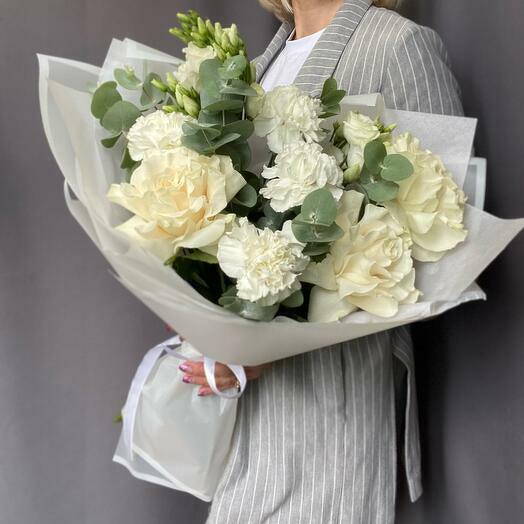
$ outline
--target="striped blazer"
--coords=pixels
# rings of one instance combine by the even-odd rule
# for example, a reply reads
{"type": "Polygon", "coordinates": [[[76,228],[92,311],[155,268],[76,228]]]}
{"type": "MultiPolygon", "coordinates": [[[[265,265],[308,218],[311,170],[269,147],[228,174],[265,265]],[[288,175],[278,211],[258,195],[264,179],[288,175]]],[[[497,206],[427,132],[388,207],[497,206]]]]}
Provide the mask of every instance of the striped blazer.
{"type": "MultiPolygon", "coordinates": [[[[324,81],[333,76],[340,87],[352,95],[381,92],[387,108],[453,115],[463,115],[459,86],[450,69],[450,63],[442,41],[436,32],[429,28],[421,26],[390,10],[373,6],[371,0],[344,0],[342,6],[321,36],[300,71],[294,83],[302,89],[314,96],[320,95],[324,81]]],[[[405,395],[405,406],[397,406],[398,411],[405,414],[405,419],[399,422],[404,428],[404,455],[407,478],[412,501],[421,494],[420,477],[420,454],[413,353],[408,331],[404,330],[405,343],[394,347],[392,353],[407,369],[407,395],[399,394],[400,399],[405,395]]],[[[292,23],[284,22],[263,54],[256,59],[257,78],[260,80],[274,58],[280,53],[293,29],[292,23]]]]}
{"type": "MultiPolygon", "coordinates": [[[[340,87],[352,95],[381,92],[388,108],[461,116],[462,110],[458,85],[449,67],[449,61],[441,39],[432,29],[418,25],[393,11],[372,6],[370,0],[344,0],[344,3],[318,41],[296,78],[295,84],[314,96],[320,95],[324,81],[333,75],[340,87]]],[[[263,54],[256,61],[257,76],[259,80],[283,47],[293,28],[292,23],[284,22],[263,54]]]]}

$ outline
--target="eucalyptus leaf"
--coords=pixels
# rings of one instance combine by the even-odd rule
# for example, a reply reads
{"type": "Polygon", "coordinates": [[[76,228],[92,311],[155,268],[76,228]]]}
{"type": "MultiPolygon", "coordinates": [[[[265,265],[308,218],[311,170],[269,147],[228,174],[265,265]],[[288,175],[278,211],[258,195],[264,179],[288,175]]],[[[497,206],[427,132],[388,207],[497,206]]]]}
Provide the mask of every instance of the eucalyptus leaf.
{"type": "Polygon", "coordinates": [[[247,184],[242,187],[232,200],[235,204],[250,208],[254,207],[257,203],[258,195],[257,191],[251,185],[247,184]]]}
{"type": "Polygon", "coordinates": [[[365,184],[363,186],[368,195],[371,200],[379,203],[391,200],[395,198],[398,194],[399,186],[395,182],[387,181],[378,181],[373,183],[365,184]]]}
{"type": "Polygon", "coordinates": [[[238,315],[250,320],[269,322],[273,319],[279,308],[279,304],[275,304],[274,306],[262,306],[254,302],[252,302],[228,295],[223,295],[218,301],[220,305],[238,315]]]}
{"type": "Polygon", "coordinates": [[[300,214],[292,223],[292,230],[294,235],[300,242],[307,243],[325,243],[334,241],[343,236],[344,232],[335,222],[328,227],[316,226],[302,222],[299,220],[300,214]]]}
{"type": "Polygon", "coordinates": [[[202,107],[207,111],[211,112],[226,111],[238,111],[242,109],[244,105],[244,100],[237,98],[225,98],[223,99],[209,103],[202,107]]]}
{"type": "Polygon", "coordinates": [[[300,220],[308,224],[326,226],[330,226],[335,220],[337,212],[337,204],[332,194],[327,189],[318,189],[309,194],[305,199],[301,207],[300,220]]]}
{"type": "Polygon", "coordinates": [[[236,142],[225,144],[216,149],[216,153],[228,156],[231,158],[234,168],[238,171],[244,171],[249,166],[251,159],[251,151],[248,142],[236,142]]]}
{"type": "Polygon", "coordinates": [[[104,83],[96,89],[93,95],[91,106],[91,112],[95,118],[101,120],[104,116],[110,107],[123,99],[117,89],[117,83],[113,81],[109,81],[104,83]]]}
{"type": "Polygon", "coordinates": [[[115,146],[118,140],[122,135],[121,133],[117,134],[117,135],[105,138],[101,140],[101,143],[104,147],[109,149],[115,146]]]}
{"type": "Polygon", "coordinates": [[[303,250],[304,255],[312,257],[325,254],[329,252],[330,246],[328,243],[308,243],[303,250]]]}
{"type": "Polygon", "coordinates": [[[166,95],[160,90],[152,84],[152,80],[156,80],[161,81],[161,77],[155,73],[149,73],[146,77],[143,83],[141,96],[140,101],[141,105],[148,108],[160,103],[165,99],[166,95]]]}
{"type": "Polygon", "coordinates": [[[230,133],[223,135],[220,139],[214,142],[213,141],[213,146],[214,150],[215,150],[231,142],[233,142],[239,138],[240,138],[240,134],[236,133],[230,133]]]}
{"type": "Polygon", "coordinates": [[[384,180],[391,181],[400,181],[407,178],[413,174],[414,168],[411,162],[404,156],[400,154],[392,154],[385,157],[383,164],[383,168],[381,172],[381,176],[384,180]]]}
{"type": "Polygon", "coordinates": [[[181,256],[189,260],[200,261],[209,264],[218,264],[218,259],[214,256],[210,254],[204,252],[197,249],[189,253],[185,253],[181,256]]]}
{"type": "Polygon", "coordinates": [[[302,306],[304,302],[304,296],[301,290],[297,290],[286,299],[282,302],[282,305],[289,308],[296,308],[302,306]]]}
{"type": "Polygon", "coordinates": [[[123,169],[127,169],[133,167],[136,162],[136,161],[131,158],[127,146],[124,150],[120,166],[123,169]]]}
{"type": "Polygon", "coordinates": [[[242,140],[246,140],[253,134],[254,130],[254,125],[252,121],[247,119],[243,120],[238,120],[224,126],[224,133],[238,133],[242,139],[242,140]]]}
{"type": "Polygon", "coordinates": [[[220,89],[220,94],[233,94],[245,96],[257,96],[256,90],[251,87],[245,82],[241,80],[235,79],[231,81],[231,82],[220,89]]]}
{"type": "Polygon", "coordinates": [[[115,135],[124,131],[128,131],[132,126],[141,114],[141,111],[132,103],[125,101],[119,101],[108,109],[101,121],[101,125],[110,132],[115,135]]]}
{"type": "Polygon", "coordinates": [[[218,70],[220,77],[224,79],[235,79],[240,77],[248,65],[247,59],[242,55],[235,55],[225,60],[222,66],[218,70]]]}
{"type": "Polygon", "coordinates": [[[336,80],[332,77],[330,77],[324,82],[320,98],[322,102],[323,102],[326,97],[332,92],[336,90],[337,90],[337,84],[336,80]]]}
{"type": "Polygon", "coordinates": [[[364,159],[365,165],[370,172],[375,175],[379,173],[382,167],[382,164],[386,156],[387,152],[385,147],[383,143],[379,140],[375,140],[366,144],[364,151],[364,159]]]}
{"type": "Polygon", "coordinates": [[[142,85],[142,81],[137,77],[132,69],[123,69],[119,68],[114,70],[114,76],[119,85],[126,89],[131,90],[136,90],[141,89],[142,85]]]}

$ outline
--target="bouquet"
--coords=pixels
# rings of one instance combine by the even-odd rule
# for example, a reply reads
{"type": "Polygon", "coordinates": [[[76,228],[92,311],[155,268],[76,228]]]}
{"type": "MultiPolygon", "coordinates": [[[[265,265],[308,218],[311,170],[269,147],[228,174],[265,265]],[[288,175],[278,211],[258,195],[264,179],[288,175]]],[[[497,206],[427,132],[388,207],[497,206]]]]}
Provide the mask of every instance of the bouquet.
{"type": "Polygon", "coordinates": [[[385,110],[379,96],[348,99],[332,78],[326,81],[320,98],[313,98],[294,86],[279,87],[266,94],[256,82],[254,65],[248,61],[245,45],[235,25],[225,28],[190,12],[178,15],[181,26],[170,31],[187,44],[183,62],[135,43],[114,41],[102,70],[42,56],[41,101],[47,137],[77,201],[65,193],[71,209],[114,268],[121,282],[206,355],[233,364],[258,364],[429,317],[465,301],[485,296],[473,281],[521,228],[522,221],[502,221],[468,205],[462,190],[476,123],[471,119],[385,110]]]}
{"type": "MultiPolygon", "coordinates": [[[[224,28],[191,12],[179,15],[180,26],[171,32],[186,43],[184,61],[129,40],[113,40],[102,69],[62,58],[40,56],[40,98],[43,124],[50,146],[65,178],[64,192],[68,208],[110,264],[120,282],[193,345],[179,358],[203,356],[233,365],[258,365],[434,316],[467,301],[486,298],[474,280],[524,226],[524,220],[500,220],[466,203],[463,186],[470,159],[476,120],[386,109],[380,95],[347,96],[331,78],[317,99],[290,85],[266,92],[261,88],[236,25],[224,28]]],[[[234,402],[220,398],[202,400],[172,379],[177,367],[167,364],[173,356],[169,345],[161,344],[148,353],[133,382],[124,414],[124,434],[116,458],[140,477],[211,499],[228,450],[235,414],[234,402]],[[176,419],[193,408],[195,417],[182,436],[176,419]],[[183,453],[196,445],[198,435],[198,452],[183,453]]]]}

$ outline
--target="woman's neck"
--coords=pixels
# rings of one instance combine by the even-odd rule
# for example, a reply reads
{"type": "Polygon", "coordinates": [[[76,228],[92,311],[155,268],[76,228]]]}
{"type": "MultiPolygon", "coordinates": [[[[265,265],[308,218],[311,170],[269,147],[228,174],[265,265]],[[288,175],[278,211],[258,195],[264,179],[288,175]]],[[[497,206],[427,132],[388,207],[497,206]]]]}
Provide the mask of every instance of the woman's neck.
{"type": "Polygon", "coordinates": [[[342,4],[343,0],[293,0],[292,2],[295,25],[295,33],[294,38],[299,39],[317,32],[325,28],[330,22],[342,4]]]}

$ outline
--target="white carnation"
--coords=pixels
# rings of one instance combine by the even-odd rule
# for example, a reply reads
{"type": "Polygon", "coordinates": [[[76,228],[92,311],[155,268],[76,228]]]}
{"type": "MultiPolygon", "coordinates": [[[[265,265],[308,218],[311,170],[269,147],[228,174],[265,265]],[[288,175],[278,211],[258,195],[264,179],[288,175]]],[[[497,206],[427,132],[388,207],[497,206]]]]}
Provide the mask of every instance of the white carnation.
{"type": "Polygon", "coordinates": [[[274,167],[265,167],[261,176],[269,180],[265,188],[260,191],[264,197],[271,200],[270,205],[276,212],[283,212],[296,206],[300,206],[311,192],[323,188],[328,189],[337,200],[342,196],[343,191],[341,187],[343,179],[343,173],[334,157],[324,153],[321,146],[315,143],[309,143],[305,142],[286,149],[277,155],[274,167]]]}
{"type": "Polygon", "coordinates": [[[411,254],[411,239],[405,230],[385,208],[370,204],[366,206],[363,217],[359,221],[359,215],[364,195],[355,191],[346,191],[342,197],[337,217],[337,223],[344,231],[344,236],[332,244],[329,253],[321,263],[311,263],[301,277],[302,281],[315,284],[310,297],[308,320],[314,322],[328,322],[340,319],[358,308],[382,317],[391,317],[397,313],[399,305],[417,302],[420,292],[414,287],[415,271],[411,254]]]}
{"type": "Polygon", "coordinates": [[[161,110],[158,110],[148,115],[139,117],[127,134],[129,154],[134,161],[141,161],[146,157],[153,152],[170,150],[181,145],[182,131],[183,122],[194,121],[191,117],[180,113],[170,113],[168,114],[161,110]]]}
{"type": "Polygon", "coordinates": [[[200,89],[200,84],[199,73],[200,65],[206,60],[215,58],[216,54],[212,46],[207,46],[203,48],[197,46],[194,42],[190,42],[187,47],[182,50],[186,57],[184,62],[178,68],[174,75],[176,79],[185,87],[188,89],[195,88],[198,92],[200,89]]]}
{"type": "Polygon", "coordinates": [[[273,231],[268,228],[262,230],[257,228],[245,218],[240,218],[239,224],[221,238],[218,244],[217,257],[221,268],[226,275],[237,280],[237,297],[266,306],[274,305],[284,300],[301,287],[298,276],[304,269],[309,261],[308,257],[302,254],[303,245],[298,242],[292,234],[290,221],[285,224],[282,231],[273,231]]]}
{"type": "Polygon", "coordinates": [[[275,153],[283,152],[284,148],[300,142],[320,142],[325,135],[320,126],[321,122],[320,115],[322,111],[322,106],[320,100],[311,97],[295,86],[280,86],[267,93],[264,97],[262,106],[254,122],[256,136],[267,137],[269,149],[275,153]]]}
{"type": "Polygon", "coordinates": [[[391,143],[387,145],[388,154],[399,153],[407,157],[413,165],[414,173],[406,179],[399,182],[400,189],[397,198],[384,204],[402,225],[408,229],[414,242],[413,255],[415,259],[426,262],[439,260],[444,254],[466,238],[467,232],[463,225],[465,194],[457,185],[439,157],[427,150],[421,149],[419,140],[407,133],[393,138],[391,143]]]}

